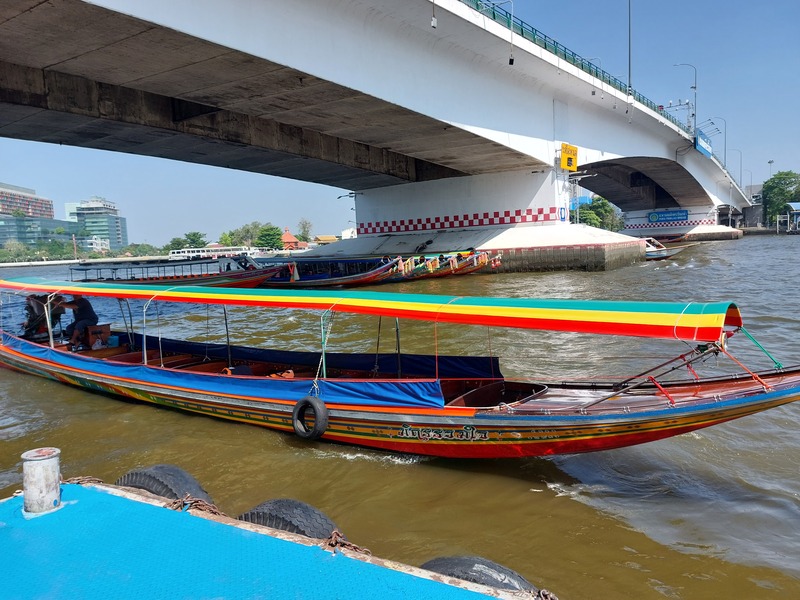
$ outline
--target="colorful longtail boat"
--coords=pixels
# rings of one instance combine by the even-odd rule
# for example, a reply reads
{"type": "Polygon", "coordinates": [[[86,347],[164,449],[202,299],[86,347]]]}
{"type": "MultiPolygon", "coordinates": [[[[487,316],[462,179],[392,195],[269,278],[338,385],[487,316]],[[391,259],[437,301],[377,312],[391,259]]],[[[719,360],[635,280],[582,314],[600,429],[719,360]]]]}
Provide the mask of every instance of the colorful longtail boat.
{"type": "Polygon", "coordinates": [[[113,281],[118,284],[183,285],[250,288],[257,287],[280,273],[281,267],[277,265],[261,266],[248,256],[244,256],[222,257],[214,259],[185,259],[181,260],[143,259],[136,258],[108,260],[88,260],[69,267],[72,281],[88,282],[93,281],[113,281]]]}
{"type": "MultiPolygon", "coordinates": [[[[277,290],[82,283],[22,278],[0,281],[2,292],[21,295],[38,294],[46,303],[62,293],[120,300],[120,306],[142,305],[141,331],[135,331],[132,308],[112,333],[94,340],[90,349],[70,353],[52,328],[34,338],[3,329],[0,363],[12,369],[82,388],[189,412],[271,428],[306,438],[402,453],[459,458],[491,458],[537,456],[605,450],[649,442],[704,428],[793,402],[800,397],[800,366],[751,372],[729,354],[730,337],[744,329],[740,310],[731,302],[690,303],[594,301],[425,295],[354,291],[277,290]],[[681,340],[691,349],[642,373],[610,381],[539,380],[503,377],[499,357],[408,353],[396,352],[330,352],[332,315],[358,315],[431,322],[437,343],[447,323],[488,327],[681,340]],[[260,315],[265,327],[272,312],[281,321],[292,311],[312,311],[321,315],[321,345],[301,351],[182,340],[160,336],[161,327],[152,323],[167,314],[166,304],[192,311],[193,323],[214,304],[227,307],[240,306],[260,315]],[[694,373],[709,356],[735,365],[735,373],[675,377],[678,372],[694,373]]],[[[226,328],[226,339],[239,332],[226,328]]],[[[18,322],[4,315],[3,323],[18,322]]]]}

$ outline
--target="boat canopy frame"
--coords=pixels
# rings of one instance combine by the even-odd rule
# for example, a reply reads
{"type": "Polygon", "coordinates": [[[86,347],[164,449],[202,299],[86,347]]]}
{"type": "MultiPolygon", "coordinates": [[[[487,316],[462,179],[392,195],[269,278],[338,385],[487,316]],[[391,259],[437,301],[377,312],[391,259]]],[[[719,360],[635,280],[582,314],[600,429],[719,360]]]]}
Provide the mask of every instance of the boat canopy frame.
{"type": "Polygon", "coordinates": [[[722,344],[744,324],[739,309],[734,302],[690,303],[481,297],[356,291],[337,291],[215,288],[200,286],[133,285],[94,282],[80,283],[47,280],[42,278],[19,278],[0,281],[0,289],[18,293],[51,293],[176,302],[304,309],[416,319],[439,323],[451,323],[598,334],[670,339],[699,343],[718,342],[722,344]]]}

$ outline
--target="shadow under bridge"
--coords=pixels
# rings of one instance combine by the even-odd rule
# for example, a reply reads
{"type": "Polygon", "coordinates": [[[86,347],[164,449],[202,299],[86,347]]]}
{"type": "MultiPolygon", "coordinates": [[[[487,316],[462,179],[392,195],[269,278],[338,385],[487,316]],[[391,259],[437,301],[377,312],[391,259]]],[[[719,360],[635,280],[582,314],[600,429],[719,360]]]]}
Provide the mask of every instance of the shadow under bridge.
{"type": "Polygon", "coordinates": [[[707,204],[713,206],[713,201],[703,187],[683,166],[672,160],[654,157],[626,157],[579,165],[580,186],[606,199],[624,212],[642,210],[670,209],[707,204]]]}

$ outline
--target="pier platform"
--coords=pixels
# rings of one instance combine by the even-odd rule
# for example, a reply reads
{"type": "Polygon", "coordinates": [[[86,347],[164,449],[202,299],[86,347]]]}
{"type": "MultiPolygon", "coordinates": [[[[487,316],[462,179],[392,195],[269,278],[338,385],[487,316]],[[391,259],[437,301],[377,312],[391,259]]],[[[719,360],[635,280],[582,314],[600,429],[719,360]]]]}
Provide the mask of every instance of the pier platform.
{"type": "Polygon", "coordinates": [[[0,572],[4,573],[1,596],[6,600],[63,599],[222,599],[290,598],[295,599],[428,599],[449,600],[521,597],[510,592],[458,580],[345,549],[322,547],[320,541],[219,516],[165,508],[163,499],[151,499],[114,486],[61,484],[61,505],[55,510],[38,514],[25,513],[21,494],[0,502],[0,572]]]}

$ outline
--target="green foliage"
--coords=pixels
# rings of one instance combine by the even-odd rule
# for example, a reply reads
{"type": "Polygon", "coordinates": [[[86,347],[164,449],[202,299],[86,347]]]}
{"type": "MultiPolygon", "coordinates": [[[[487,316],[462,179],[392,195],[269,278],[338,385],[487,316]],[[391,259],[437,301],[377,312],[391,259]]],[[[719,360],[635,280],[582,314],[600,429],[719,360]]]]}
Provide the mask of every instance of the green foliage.
{"type": "Polygon", "coordinates": [[[260,222],[254,221],[249,224],[243,226],[239,228],[222,234],[219,239],[219,243],[226,246],[252,246],[257,245],[256,241],[263,226],[260,222]]]}
{"type": "Polygon", "coordinates": [[[205,247],[208,243],[205,237],[206,234],[194,231],[185,234],[184,238],[187,245],[184,247],[194,248],[198,248],[205,247]]]}
{"type": "Polygon", "coordinates": [[[280,228],[269,223],[267,223],[261,227],[254,245],[261,247],[276,249],[283,249],[283,244],[281,239],[282,233],[280,228]]]}
{"type": "Polygon", "coordinates": [[[4,243],[4,250],[11,259],[12,260],[19,260],[26,256],[29,250],[24,244],[18,241],[11,240],[4,243]]]}
{"type": "Polygon", "coordinates": [[[119,256],[158,256],[162,254],[162,249],[148,244],[131,244],[119,250],[116,254],[119,256]]]}
{"type": "Polygon", "coordinates": [[[302,218],[298,223],[297,227],[299,232],[296,236],[298,240],[302,241],[307,242],[311,241],[311,237],[312,223],[308,219],[302,218]]]}
{"type": "Polygon", "coordinates": [[[579,222],[589,226],[610,231],[618,231],[624,228],[624,218],[618,209],[604,198],[599,196],[594,196],[591,203],[582,205],[577,211],[570,211],[571,221],[575,222],[577,212],[579,215],[579,222]]]}
{"type": "Polygon", "coordinates": [[[786,204],[790,202],[796,202],[800,201],[800,175],[792,171],[780,171],[774,175],[764,183],[762,191],[762,200],[765,222],[774,222],[778,214],[784,213],[786,204]]]}
{"type": "Polygon", "coordinates": [[[164,246],[163,251],[166,255],[172,250],[178,250],[189,247],[186,239],[177,237],[172,239],[168,244],[164,246]]]}
{"type": "Polygon", "coordinates": [[[11,212],[12,216],[16,218],[22,218],[26,217],[26,215],[25,211],[19,208],[15,209],[11,212]]]}

